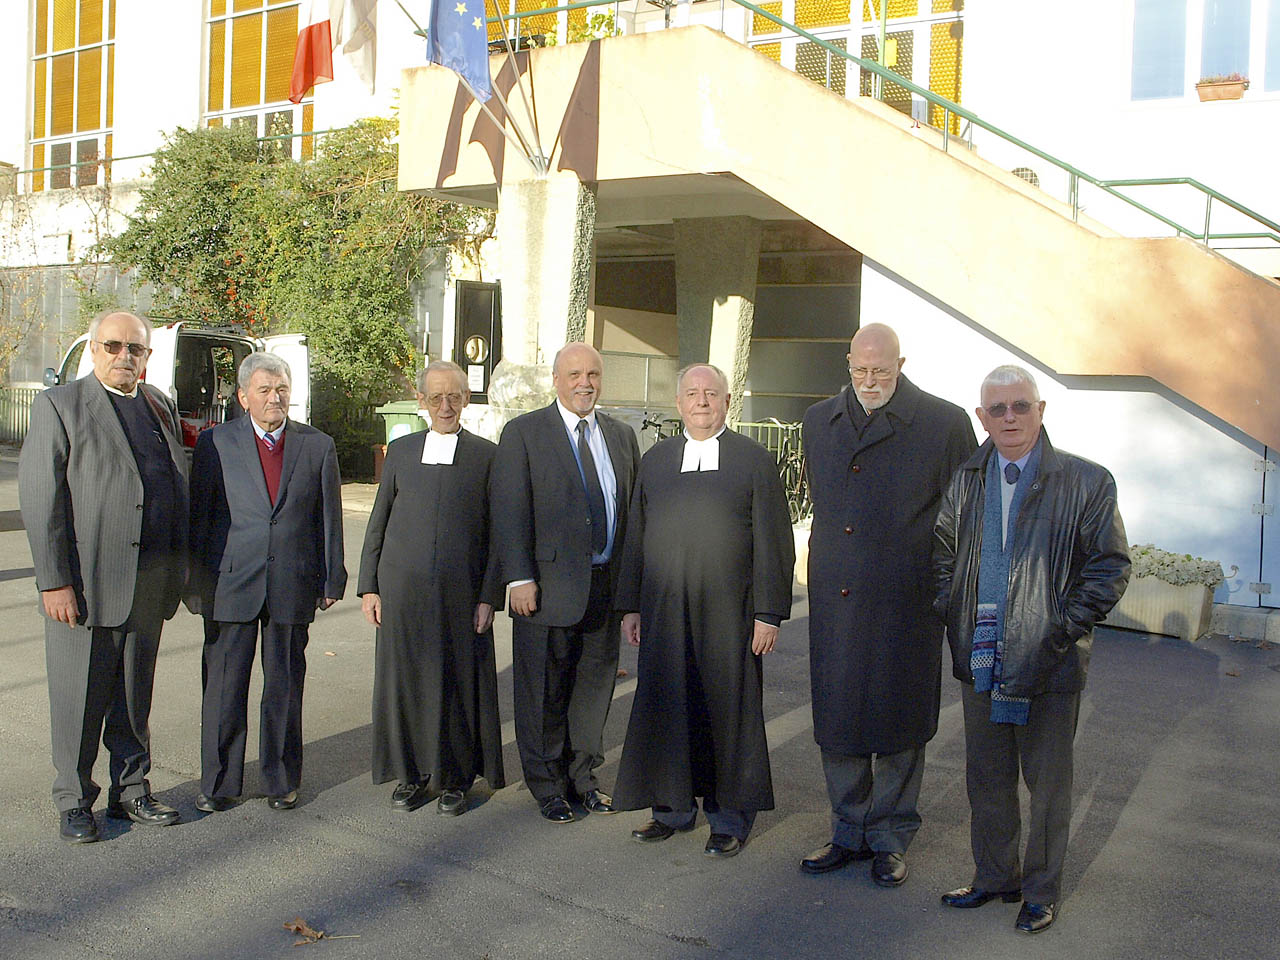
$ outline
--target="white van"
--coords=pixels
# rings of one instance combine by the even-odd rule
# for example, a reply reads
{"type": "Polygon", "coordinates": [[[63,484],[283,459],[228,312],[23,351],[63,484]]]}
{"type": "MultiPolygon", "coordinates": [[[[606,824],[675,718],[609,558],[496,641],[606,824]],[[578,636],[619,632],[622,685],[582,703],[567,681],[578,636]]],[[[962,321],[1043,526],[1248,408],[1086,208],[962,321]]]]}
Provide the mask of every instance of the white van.
{"type": "MultiPolygon", "coordinates": [[[[287,361],[293,374],[289,418],[308,424],[310,420],[310,375],[309,352],[305,335],[291,334],[258,339],[235,327],[208,328],[190,325],[182,321],[165,322],[158,318],[151,337],[151,353],[143,380],[167,393],[176,403],[181,421],[184,447],[193,448],[200,432],[213,425],[235,418],[244,412],[236,398],[236,375],[240,362],[253,351],[269,351],[277,354],[287,361]]],[[[73,342],[58,370],[47,368],[43,377],[46,387],[69,382],[89,374],[93,366],[86,333],[73,342]]]]}

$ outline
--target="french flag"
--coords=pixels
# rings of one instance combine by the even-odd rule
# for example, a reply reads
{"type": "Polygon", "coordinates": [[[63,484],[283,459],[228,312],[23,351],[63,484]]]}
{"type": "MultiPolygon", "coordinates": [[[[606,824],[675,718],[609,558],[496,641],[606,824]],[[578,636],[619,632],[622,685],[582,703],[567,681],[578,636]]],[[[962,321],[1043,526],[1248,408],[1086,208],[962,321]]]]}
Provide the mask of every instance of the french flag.
{"type": "Polygon", "coordinates": [[[309,0],[305,17],[300,23],[292,70],[289,100],[298,104],[315,83],[333,80],[333,51],[339,45],[369,90],[373,93],[375,62],[376,0],[309,0]]]}

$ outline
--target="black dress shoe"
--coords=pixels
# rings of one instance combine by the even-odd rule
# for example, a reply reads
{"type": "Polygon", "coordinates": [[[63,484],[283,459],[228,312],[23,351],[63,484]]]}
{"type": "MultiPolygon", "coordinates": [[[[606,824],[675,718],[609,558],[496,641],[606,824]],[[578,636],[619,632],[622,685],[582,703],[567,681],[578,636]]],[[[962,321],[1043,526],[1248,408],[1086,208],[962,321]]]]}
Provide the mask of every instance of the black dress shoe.
{"type": "Polygon", "coordinates": [[[236,799],[231,797],[215,796],[209,796],[199,793],[195,801],[195,805],[198,810],[206,813],[223,812],[230,809],[236,805],[236,799]]]}
{"type": "Polygon", "coordinates": [[[1047,928],[1055,921],[1055,903],[1042,903],[1024,902],[1015,922],[1015,929],[1020,932],[1031,934],[1037,933],[1047,928]]]}
{"type": "Polygon", "coordinates": [[[908,877],[908,868],[903,854],[888,852],[875,852],[871,871],[873,882],[883,887],[896,887],[902,885],[908,877]]]}
{"type": "Polygon", "coordinates": [[[709,856],[724,858],[736,856],[740,852],[742,844],[736,837],[726,834],[712,833],[709,838],[704,848],[704,853],[709,856]]]}
{"type": "Polygon", "coordinates": [[[618,812],[613,805],[612,798],[598,789],[592,789],[581,796],[582,805],[591,813],[602,814],[613,814],[618,812]]]}
{"type": "Polygon", "coordinates": [[[400,782],[392,793],[390,803],[393,809],[409,812],[417,809],[427,802],[428,796],[428,781],[424,781],[417,783],[400,782]]]}
{"type": "Polygon", "coordinates": [[[281,795],[268,797],[266,803],[269,809],[276,810],[290,810],[297,806],[298,796],[296,789],[285,794],[281,795]]]}
{"type": "Polygon", "coordinates": [[[836,870],[854,861],[869,859],[874,855],[870,849],[852,850],[833,842],[817,850],[801,861],[800,868],[803,872],[810,874],[820,874],[836,870]]]}
{"type": "Polygon", "coordinates": [[[106,815],[111,818],[120,820],[127,819],[142,825],[159,826],[171,825],[179,821],[180,815],[177,810],[159,802],[149,793],[132,799],[108,803],[106,815]]]}
{"type": "Polygon", "coordinates": [[[677,832],[685,832],[693,828],[692,821],[688,826],[679,828],[672,827],[655,820],[650,820],[643,827],[632,830],[631,835],[634,840],[648,843],[664,841],[668,839],[677,832]]]}
{"type": "Polygon", "coordinates": [[[80,807],[60,812],[60,838],[64,841],[74,843],[85,843],[97,841],[99,837],[99,830],[91,809],[87,807],[80,807]]]}
{"type": "Polygon", "coordinates": [[[437,807],[440,814],[447,816],[457,816],[466,811],[466,798],[463,790],[454,788],[455,789],[446,789],[439,795],[437,807]]]}
{"type": "Polygon", "coordinates": [[[553,823],[564,824],[574,822],[575,818],[572,808],[564,796],[553,796],[540,801],[540,813],[543,818],[553,823]]]}
{"type": "Polygon", "coordinates": [[[998,898],[1007,903],[1018,902],[1021,898],[1021,890],[999,891],[987,891],[967,886],[956,889],[941,896],[941,902],[945,905],[962,909],[979,907],[994,899],[998,898]]]}

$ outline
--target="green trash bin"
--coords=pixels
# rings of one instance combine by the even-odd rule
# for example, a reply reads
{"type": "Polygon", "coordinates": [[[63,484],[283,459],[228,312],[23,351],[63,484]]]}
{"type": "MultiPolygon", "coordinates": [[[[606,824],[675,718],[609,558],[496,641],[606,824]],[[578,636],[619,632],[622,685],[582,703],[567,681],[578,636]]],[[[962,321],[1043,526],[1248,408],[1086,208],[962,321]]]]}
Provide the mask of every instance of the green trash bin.
{"type": "Polygon", "coordinates": [[[385,423],[385,441],[389,444],[392,440],[409,433],[421,431],[427,429],[427,422],[419,416],[417,399],[392,401],[376,408],[374,412],[382,416],[385,423]]]}

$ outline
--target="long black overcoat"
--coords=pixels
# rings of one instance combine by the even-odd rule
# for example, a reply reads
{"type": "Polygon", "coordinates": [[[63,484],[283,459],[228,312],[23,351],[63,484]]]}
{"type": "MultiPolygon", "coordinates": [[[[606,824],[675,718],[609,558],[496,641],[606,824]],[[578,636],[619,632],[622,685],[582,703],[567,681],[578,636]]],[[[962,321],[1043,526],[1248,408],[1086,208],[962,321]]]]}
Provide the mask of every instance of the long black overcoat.
{"type": "Polygon", "coordinates": [[[814,510],[808,564],[810,659],[815,741],[824,749],[846,755],[888,754],[925,745],[937,730],[943,631],[931,609],[930,562],[934,524],[942,492],[955,471],[977,446],[970,419],[960,407],[922,391],[902,375],[892,400],[868,419],[848,388],[808,409],[802,430],[814,510]]]}
{"type": "Polygon", "coordinates": [[[483,776],[494,789],[505,786],[492,629],[478,636],[473,627],[474,609],[480,600],[500,609],[504,598],[496,558],[490,548],[489,484],[497,446],[462,429],[453,465],[421,464],[426,432],[410,434],[391,443],[364,541],[357,593],[378,593],[382,602],[382,625],[377,632],[373,700],[373,781],[418,781],[428,778],[445,787],[445,743],[465,784],[472,775],[483,776]]]}
{"type": "Polygon", "coordinates": [[[638,680],[613,798],[621,810],[661,806],[687,810],[692,797],[712,797],[727,810],[767,810],[774,806],[762,701],[762,659],[750,650],[756,615],[785,619],[790,615],[795,543],[774,457],[756,442],[727,429],[719,437],[719,470],[681,473],[685,438],[671,438],[653,447],[642,459],[633,492],[628,535],[615,604],[617,610],[641,614],[638,680]]]}

